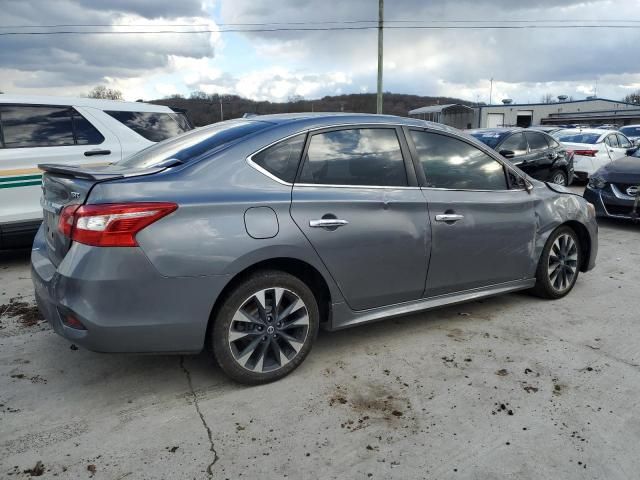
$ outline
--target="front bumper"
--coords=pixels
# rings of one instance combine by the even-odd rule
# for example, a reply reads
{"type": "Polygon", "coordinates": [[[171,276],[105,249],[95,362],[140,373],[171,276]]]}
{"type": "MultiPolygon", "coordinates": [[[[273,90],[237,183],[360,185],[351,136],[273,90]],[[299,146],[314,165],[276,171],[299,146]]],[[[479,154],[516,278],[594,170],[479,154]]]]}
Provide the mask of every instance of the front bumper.
{"type": "MultiPolygon", "coordinates": [[[[632,219],[632,213],[634,205],[634,201],[632,197],[624,198],[614,193],[610,184],[603,189],[595,189],[588,186],[586,187],[583,195],[586,200],[595,206],[596,214],[599,217],[626,219],[632,219]]],[[[640,206],[637,213],[640,214],[640,206]]]]}
{"type": "Polygon", "coordinates": [[[139,248],[97,248],[75,243],[57,268],[48,258],[43,232],[41,228],[35,238],[32,253],[32,278],[38,307],[56,333],[90,350],[102,352],[158,352],[191,353],[201,351],[204,345],[208,322],[215,300],[228,281],[228,276],[186,277],[165,277],[159,274],[139,248]],[[71,313],[86,326],[86,331],[64,325],[62,316],[71,313]]]}

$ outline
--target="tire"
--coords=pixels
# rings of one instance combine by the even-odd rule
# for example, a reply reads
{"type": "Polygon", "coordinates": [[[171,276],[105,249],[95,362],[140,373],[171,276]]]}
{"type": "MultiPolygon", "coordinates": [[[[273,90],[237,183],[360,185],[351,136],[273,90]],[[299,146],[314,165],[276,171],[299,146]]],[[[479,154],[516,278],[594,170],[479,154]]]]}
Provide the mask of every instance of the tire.
{"type": "Polygon", "coordinates": [[[537,296],[548,299],[559,299],[568,294],[573,288],[578,277],[582,259],[582,255],[578,236],[573,229],[567,226],[560,226],[549,237],[541,255],[536,272],[536,283],[532,291],[537,296]]]}
{"type": "Polygon", "coordinates": [[[272,270],[257,272],[243,280],[223,301],[214,320],[211,342],[214,357],[222,370],[231,378],[240,383],[255,385],[275,381],[287,375],[300,365],[310,351],[318,333],[320,317],[317,301],[309,287],[298,278],[280,271],[272,270]],[[276,315],[272,315],[275,303],[276,315]]]}
{"type": "Polygon", "coordinates": [[[550,176],[550,181],[553,183],[558,184],[564,186],[568,186],[569,184],[567,172],[561,169],[555,169],[557,170],[553,170],[550,176]]]}

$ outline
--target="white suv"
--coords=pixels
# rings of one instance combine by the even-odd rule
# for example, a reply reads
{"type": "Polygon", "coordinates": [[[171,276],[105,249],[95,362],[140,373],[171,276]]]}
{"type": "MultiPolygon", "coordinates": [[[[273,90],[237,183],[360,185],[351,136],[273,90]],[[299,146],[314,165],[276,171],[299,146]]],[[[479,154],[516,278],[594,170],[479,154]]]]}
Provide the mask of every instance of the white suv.
{"type": "Polygon", "coordinates": [[[142,103],[82,98],[23,96],[0,94],[0,249],[28,244],[41,222],[42,209],[40,205],[41,187],[41,172],[36,166],[41,163],[62,163],[72,165],[97,165],[115,162],[157,142],[184,132],[192,128],[184,113],[177,112],[166,106],[142,103]]]}

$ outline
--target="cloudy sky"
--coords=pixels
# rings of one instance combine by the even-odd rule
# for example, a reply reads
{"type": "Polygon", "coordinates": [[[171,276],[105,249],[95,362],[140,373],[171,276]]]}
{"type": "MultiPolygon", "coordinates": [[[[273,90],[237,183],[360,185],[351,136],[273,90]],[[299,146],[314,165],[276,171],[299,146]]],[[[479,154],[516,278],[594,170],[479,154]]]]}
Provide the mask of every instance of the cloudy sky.
{"type": "MultiPolygon", "coordinates": [[[[0,33],[84,30],[107,31],[207,30],[197,34],[166,34],[0,35],[0,91],[7,93],[73,95],[84,94],[98,84],[121,90],[127,100],[150,99],[200,90],[210,93],[232,93],[260,100],[285,100],[294,95],[310,98],[342,93],[376,92],[377,30],[244,32],[223,32],[219,30],[257,29],[236,24],[269,24],[265,28],[286,28],[285,22],[307,28],[337,25],[318,22],[351,22],[376,19],[378,0],[1,0],[0,33]],[[35,28],[45,25],[65,25],[61,27],[35,28]]],[[[640,6],[638,0],[559,1],[555,0],[387,0],[385,19],[392,21],[421,21],[430,26],[475,25],[487,20],[493,25],[529,25],[552,21],[560,29],[390,29],[385,31],[384,90],[424,95],[447,95],[474,101],[489,101],[489,79],[494,77],[493,100],[509,97],[519,102],[538,101],[544,93],[571,95],[577,100],[593,93],[597,82],[597,96],[618,99],[640,88],[640,63],[636,54],[640,39],[640,6]],[[571,28],[567,25],[630,24],[637,19],[637,28],[571,28]]],[[[348,23],[359,26],[372,24],[348,23]]]]}

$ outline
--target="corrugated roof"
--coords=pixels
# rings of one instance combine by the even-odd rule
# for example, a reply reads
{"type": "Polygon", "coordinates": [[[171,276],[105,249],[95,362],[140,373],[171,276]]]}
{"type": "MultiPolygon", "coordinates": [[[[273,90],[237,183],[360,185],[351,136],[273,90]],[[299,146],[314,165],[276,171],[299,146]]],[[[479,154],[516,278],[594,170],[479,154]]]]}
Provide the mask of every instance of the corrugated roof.
{"type": "Polygon", "coordinates": [[[409,115],[419,114],[434,113],[439,113],[443,111],[452,107],[466,109],[471,110],[471,108],[467,106],[460,104],[442,104],[440,105],[433,105],[419,108],[408,111],[409,115]]]}

